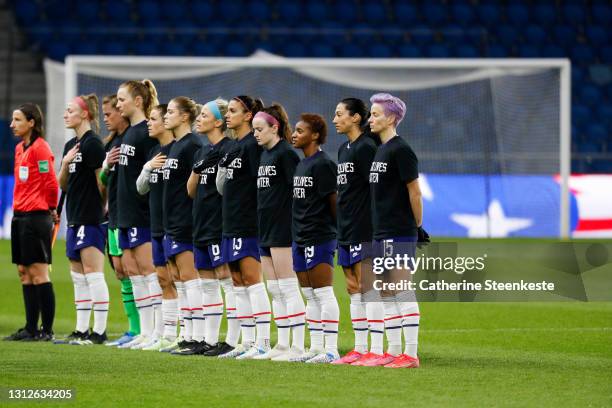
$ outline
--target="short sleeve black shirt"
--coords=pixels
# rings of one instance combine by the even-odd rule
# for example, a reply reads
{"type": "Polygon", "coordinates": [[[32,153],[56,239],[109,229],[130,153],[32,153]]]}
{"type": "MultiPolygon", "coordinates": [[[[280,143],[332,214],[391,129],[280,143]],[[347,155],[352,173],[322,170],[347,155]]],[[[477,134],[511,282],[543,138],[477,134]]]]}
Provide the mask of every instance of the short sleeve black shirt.
{"type": "MultiPolygon", "coordinates": [[[[149,199],[151,235],[154,237],[160,237],[164,235],[163,218],[163,191],[164,187],[163,172],[162,168],[152,170],[149,176],[149,199]]],[[[151,151],[149,157],[149,161],[160,152],[167,157],[174,142],[173,141],[163,146],[159,145],[154,147],[151,151]]]]}
{"type": "MultiPolygon", "coordinates": [[[[108,174],[106,188],[108,200],[108,223],[109,228],[113,229],[117,228],[117,169],[118,165],[116,163],[110,170],[108,174]]],[[[105,145],[105,150],[108,154],[113,147],[120,147],[123,135],[116,134],[112,140],[105,145]]]]}

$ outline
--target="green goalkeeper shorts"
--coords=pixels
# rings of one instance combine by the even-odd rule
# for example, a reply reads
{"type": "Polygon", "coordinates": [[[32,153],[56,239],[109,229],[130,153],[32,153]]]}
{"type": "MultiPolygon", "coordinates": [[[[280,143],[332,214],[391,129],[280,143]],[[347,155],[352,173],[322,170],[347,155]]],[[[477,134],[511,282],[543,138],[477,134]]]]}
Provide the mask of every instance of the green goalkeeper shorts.
{"type": "Polygon", "coordinates": [[[110,229],[109,227],[108,232],[109,253],[111,256],[115,256],[119,257],[122,256],[122,251],[118,244],[119,242],[119,230],[117,229],[110,229]]]}

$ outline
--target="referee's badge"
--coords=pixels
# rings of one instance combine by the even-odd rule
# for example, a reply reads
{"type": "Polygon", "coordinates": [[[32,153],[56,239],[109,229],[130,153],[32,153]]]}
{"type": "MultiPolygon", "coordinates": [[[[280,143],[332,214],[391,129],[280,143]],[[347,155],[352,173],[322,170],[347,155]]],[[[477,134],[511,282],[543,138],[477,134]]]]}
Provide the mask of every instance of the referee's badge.
{"type": "Polygon", "coordinates": [[[20,166],[19,169],[19,177],[20,181],[25,182],[28,180],[29,174],[29,170],[27,166],[20,166]]]}
{"type": "Polygon", "coordinates": [[[49,171],[49,164],[48,160],[40,160],[42,161],[38,161],[38,167],[39,173],[48,173],[49,171]]]}

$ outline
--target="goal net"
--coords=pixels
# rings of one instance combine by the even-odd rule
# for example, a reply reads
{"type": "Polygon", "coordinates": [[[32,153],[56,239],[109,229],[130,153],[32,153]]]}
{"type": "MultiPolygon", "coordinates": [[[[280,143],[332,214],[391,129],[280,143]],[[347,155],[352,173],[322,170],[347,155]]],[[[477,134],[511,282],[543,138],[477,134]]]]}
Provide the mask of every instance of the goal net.
{"type": "Polygon", "coordinates": [[[328,119],[329,130],[328,141],[322,148],[336,160],[338,146],[347,139],[337,134],[331,122],[337,103],[345,97],[356,97],[367,101],[375,92],[389,92],[403,99],[407,106],[407,114],[397,130],[418,155],[424,201],[425,226],[433,236],[510,237],[516,236],[547,237],[568,236],[572,222],[567,185],[570,167],[569,76],[569,60],[493,60],[311,59],[288,59],[260,52],[248,58],[195,58],[80,56],[67,57],[65,65],[48,62],[46,66],[48,94],[47,116],[51,143],[58,157],[65,139],[74,136],[63,129],[62,116],[66,102],[78,94],[96,93],[99,97],[116,92],[119,84],[124,80],[149,78],[154,81],[162,104],[175,96],[186,95],[201,103],[220,97],[227,99],[243,94],[260,97],[266,103],[279,102],[285,107],[293,124],[302,112],[319,113],[328,119]]]}

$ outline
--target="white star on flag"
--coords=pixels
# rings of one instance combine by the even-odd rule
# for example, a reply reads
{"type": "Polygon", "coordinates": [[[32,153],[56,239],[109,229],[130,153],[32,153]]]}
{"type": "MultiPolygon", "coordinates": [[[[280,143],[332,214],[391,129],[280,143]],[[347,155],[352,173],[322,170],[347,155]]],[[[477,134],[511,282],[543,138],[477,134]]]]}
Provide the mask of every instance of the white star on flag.
{"type": "Polygon", "coordinates": [[[487,237],[488,233],[487,225],[489,225],[490,231],[490,237],[507,237],[512,232],[526,228],[533,224],[533,220],[526,218],[513,218],[505,216],[502,206],[498,200],[492,200],[489,206],[487,212],[479,215],[469,214],[461,214],[453,213],[450,217],[454,222],[466,228],[468,237],[487,237]]]}

